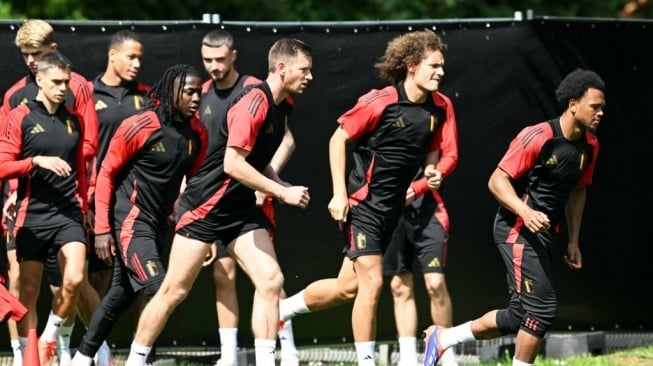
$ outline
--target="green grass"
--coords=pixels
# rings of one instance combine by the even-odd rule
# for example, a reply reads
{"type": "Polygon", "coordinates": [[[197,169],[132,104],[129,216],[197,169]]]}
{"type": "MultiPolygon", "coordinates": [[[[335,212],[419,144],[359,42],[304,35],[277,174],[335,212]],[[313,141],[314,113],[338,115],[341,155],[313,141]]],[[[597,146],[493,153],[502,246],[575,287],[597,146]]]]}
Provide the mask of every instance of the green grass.
{"type": "MultiPolygon", "coordinates": [[[[548,359],[540,357],[536,360],[535,365],[540,366],[617,366],[625,365],[642,366],[653,366],[653,345],[647,347],[635,348],[604,355],[595,356],[587,355],[563,359],[548,359]]],[[[475,366],[511,366],[512,362],[511,357],[507,356],[505,358],[497,361],[486,363],[481,363],[475,366]]],[[[355,364],[341,363],[320,363],[321,366],[355,366],[355,364]]],[[[200,363],[186,362],[181,362],[176,365],[189,366],[200,366],[200,363]]],[[[306,364],[302,362],[302,366],[318,365],[316,363],[306,364]]]]}
{"type": "MultiPolygon", "coordinates": [[[[614,366],[623,365],[646,366],[653,366],[653,346],[649,346],[621,351],[605,355],[594,356],[588,355],[564,359],[548,359],[540,357],[537,358],[535,364],[539,366],[558,366],[562,365],[569,366],[614,366]]],[[[507,356],[503,359],[495,362],[479,364],[479,366],[510,366],[512,363],[511,358],[507,356]]]]}

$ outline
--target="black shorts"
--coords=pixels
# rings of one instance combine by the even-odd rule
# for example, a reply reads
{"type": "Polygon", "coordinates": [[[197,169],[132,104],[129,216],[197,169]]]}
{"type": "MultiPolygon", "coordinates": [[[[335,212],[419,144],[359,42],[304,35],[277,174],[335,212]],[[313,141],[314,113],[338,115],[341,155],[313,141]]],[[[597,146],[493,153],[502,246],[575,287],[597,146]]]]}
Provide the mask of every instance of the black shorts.
{"type": "Polygon", "coordinates": [[[99,259],[95,250],[95,235],[89,231],[89,242],[87,246],[88,272],[89,274],[94,272],[110,270],[112,266],[99,259]]]}
{"type": "Polygon", "coordinates": [[[448,233],[439,220],[432,214],[425,220],[418,220],[410,217],[402,216],[384,255],[383,270],[385,276],[399,275],[405,273],[413,273],[413,265],[416,257],[422,273],[443,273],[446,266],[448,233]]]}
{"type": "MultiPolygon", "coordinates": [[[[182,226],[178,225],[176,229],[177,234],[206,243],[225,243],[227,245],[243,234],[258,229],[272,230],[270,222],[259,208],[255,207],[249,210],[217,217],[217,215],[212,216],[195,220],[182,226]]],[[[178,211],[178,217],[180,217],[189,210],[181,206],[178,211]]]]}
{"type": "Polygon", "coordinates": [[[56,226],[45,228],[39,228],[21,227],[17,230],[15,239],[16,243],[16,252],[18,261],[25,260],[32,260],[45,263],[49,255],[54,255],[56,262],[56,255],[63,245],[70,242],[76,242],[87,243],[86,233],[81,216],[77,218],[68,218],[68,220],[56,226]]]}
{"type": "Polygon", "coordinates": [[[345,245],[343,252],[352,260],[360,256],[367,255],[383,255],[391,239],[392,235],[398,220],[391,220],[380,217],[365,217],[365,220],[359,220],[350,213],[347,221],[342,224],[342,231],[345,241],[345,245]]]}
{"type": "Polygon", "coordinates": [[[166,237],[165,233],[141,222],[136,222],[130,230],[117,231],[116,252],[116,261],[120,264],[114,267],[114,281],[121,276],[127,276],[134,291],[138,291],[145,286],[154,283],[158,283],[162,282],[165,275],[165,265],[160,253],[166,241],[166,237]]]}

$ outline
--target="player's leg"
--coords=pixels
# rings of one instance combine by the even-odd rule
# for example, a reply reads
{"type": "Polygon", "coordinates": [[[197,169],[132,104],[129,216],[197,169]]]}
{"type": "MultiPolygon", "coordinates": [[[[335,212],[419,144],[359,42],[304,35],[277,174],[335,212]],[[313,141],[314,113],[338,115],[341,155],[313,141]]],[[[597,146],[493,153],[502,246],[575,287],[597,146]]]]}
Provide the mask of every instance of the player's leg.
{"type": "Polygon", "coordinates": [[[303,290],[292,296],[280,301],[280,315],[282,320],[288,320],[299,314],[324,310],[346,303],[353,301],[358,290],[358,285],[352,261],[345,255],[337,277],[318,280],[311,283],[303,290]]]}
{"type": "Polygon", "coordinates": [[[253,283],[255,288],[252,310],[252,318],[251,322],[255,341],[256,362],[258,366],[275,365],[274,352],[276,342],[279,320],[279,300],[283,282],[283,275],[277,262],[273,244],[266,230],[261,228],[242,233],[227,246],[232,251],[239,264],[249,276],[253,283]]]}
{"type": "Polygon", "coordinates": [[[126,366],[137,365],[144,365],[152,346],[164,327],[169,317],[173,311],[187,296],[202,267],[210,247],[209,243],[204,242],[177,234],[174,238],[170,254],[170,259],[166,274],[160,288],[144,308],[141,314],[126,366]]]}
{"type": "Polygon", "coordinates": [[[215,365],[222,366],[237,366],[238,362],[237,353],[237,340],[239,313],[237,292],[236,291],[236,262],[229,254],[225,246],[218,243],[218,258],[213,265],[213,277],[215,289],[216,303],[216,307],[220,345],[220,358],[215,365]]]}

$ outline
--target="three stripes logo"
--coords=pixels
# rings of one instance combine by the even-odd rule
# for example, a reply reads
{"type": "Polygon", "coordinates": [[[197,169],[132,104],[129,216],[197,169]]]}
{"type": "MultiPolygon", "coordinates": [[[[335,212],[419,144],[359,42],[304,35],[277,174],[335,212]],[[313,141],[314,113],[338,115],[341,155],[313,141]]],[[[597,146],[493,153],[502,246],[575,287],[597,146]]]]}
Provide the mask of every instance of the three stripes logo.
{"type": "Polygon", "coordinates": [[[30,134],[35,134],[45,132],[45,130],[41,125],[37,123],[30,131],[30,134]]]}
{"type": "Polygon", "coordinates": [[[202,115],[210,115],[212,114],[212,110],[208,104],[202,113],[202,115]]]}
{"type": "Polygon", "coordinates": [[[406,127],[405,123],[402,117],[401,117],[391,125],[393,126],[391,127],[398,128],[402,128],[406,127]]]}
{"type": "Polygon", "coordinates": [[[108,106],[104,101],[100,100],[98,100],[95,104],[95,110],[97,111],[102,110],[108,108],[108,106]]]}
{"type": "Polygon", "coordinates": [[[429,262],[427,266],[430,268],[436,268],[441,267],[441,265],[438,258],[436,257],[429,262]]]}
{"type": "Polygon", "coordinates": [[[551,167],[556,165],[558,164],[558,160],[556,155],[552,155],[545,163],[545,164],[547,167],[551,167]]]}
{"type": "Polygon", "coordinates": [[[159,142],[153,146],[151,150],[152,151],[156,152],[160,152],[162,153],[166,151],[164,144],[161,142],[159,142]]]}

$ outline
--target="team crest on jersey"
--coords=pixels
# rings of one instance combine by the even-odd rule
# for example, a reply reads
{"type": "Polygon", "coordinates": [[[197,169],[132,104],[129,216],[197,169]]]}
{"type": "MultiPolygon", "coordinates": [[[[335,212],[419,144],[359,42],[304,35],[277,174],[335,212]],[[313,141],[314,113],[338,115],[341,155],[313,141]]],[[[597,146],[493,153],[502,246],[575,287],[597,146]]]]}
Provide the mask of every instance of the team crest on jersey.
{"type": "Polygon", "coordinates": [[[100,100],[98,100],[95,104],[95,110],[97,111],[102,110],[108,108],[108,106],[104,101],[100,100]]]}
{"type": "Polygon", "coordinates": [[[558,160],[556,155],[552,155],[545,163],[546,166],[548,167],[552,167],[558,164],[558,160]]]}
{"type": "Polygon", "coordinates": [[[212,114],[212,110],[208,104],[202,113],[202,115],[210,115],[212,114]]]}
{"type": "Polygon", "coordinates": [[[393,126],[391,127],[398,128],[402,128],[406,127],[405,123],[402,117],[401,117],[391,125],[393,126]]]}
{"type": "Polygon", "coordinates": [[[162,153],[166,151],[164,144],[160,141],[152,147],[151,151],[157,152],[161,152],[162,153]]]}
{"type": "Polygon", "coordinates": [[[73,134],[74,130],[73,121],[70,119],[66,119],[66,125],[68,134],[73,134]]]}
{"type": "Polygon", "coordinates": [[[358,249],[362,249],[366,248],[366,235],[363,233],[358,233],[356,236],[356,245],[358,249]]]}
{"type": "Polygon", "coordinates": [[[581,153],[579,159],[579,168],[581,171],[585,170],[587,163],[587,154],[585,153],[581,153]]]}
{"type": "Polygon", "coordinates": [[[139,95],[135,95],[134,98],[134,105],[136,110],[141,110],[143,107],[144,101],[143,97],[139,95]]]}
{"type": "Polygon", "coordinates": [[[30,131],[30,134],[35,134],[45,132],[45,130],[41,125],[37,123],[30,131]]]}
{"type": "Polygon", "coordinates": [[[438,119],[439,118],[435,115],[431,115],[430,118],[430,133],[431,131],[432,133],[437,126],[439,122],[438,119]]]}

